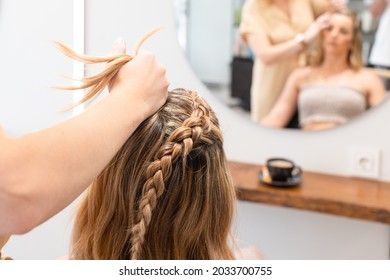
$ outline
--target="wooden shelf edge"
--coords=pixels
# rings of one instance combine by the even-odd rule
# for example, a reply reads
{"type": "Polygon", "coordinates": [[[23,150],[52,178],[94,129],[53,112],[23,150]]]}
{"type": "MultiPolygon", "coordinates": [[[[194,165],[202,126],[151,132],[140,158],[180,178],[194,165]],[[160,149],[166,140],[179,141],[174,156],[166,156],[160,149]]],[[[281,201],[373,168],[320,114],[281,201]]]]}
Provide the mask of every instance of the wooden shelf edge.
{"type": "MultiPolygon", "coordinates": [[[[379,191],[371,187],[372,182],[368,182],[364,180],[344,178],[339,176],[325,175],[330,178],[330,182],[337,184],[339,177],[341,182],[340,186],[337,185],[335,189],[340,188],[345,188],[346,192],[340,192],[341,196],[336,195],[332,198],[326,197],[320,197],[317,193],[315,180],[311,180],[309,183],[303,182],[304,186],[288,189],[282,189],[265,186],[258,182],[257,177],[257,172],[260,168],[260,165],[236,162],[229,162],[230,169],[237,192],[238,199],[245,201],[255,202],[277,206],[318,212],[375,222],[390,224],[390,196],[385,206],[383,202],[387,199],[380,199],[383,190],[386,197],[390,195],[390,184],[386,183],[380,183],[379,191]],[[369,205],[362,203],[358,195],[356,199],[348,197],[341,197],[349,193],[348,190],[354,191],[354,184],[358,184],[362,181],[365,185],[359,187],[364,191],[364,195],[371,196],[377,196],[381,203],[369,205]]],[[[317,178],[315,173],[311,173],[311,177],[317,178]]],[[[319,178],[323,180],[323,173],[319,178]]]]}

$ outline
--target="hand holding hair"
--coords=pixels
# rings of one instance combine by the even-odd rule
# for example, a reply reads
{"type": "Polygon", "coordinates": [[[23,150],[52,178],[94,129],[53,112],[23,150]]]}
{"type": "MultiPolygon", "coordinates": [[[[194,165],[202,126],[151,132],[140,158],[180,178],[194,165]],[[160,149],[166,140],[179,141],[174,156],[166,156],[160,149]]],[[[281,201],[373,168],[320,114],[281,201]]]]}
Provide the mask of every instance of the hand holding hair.
{"type": "MultiPolygon", "coordinates": [[[[124,42],[119,42],[114,48],[115,52],[110,55],[99,57],[89,56],[77,53],[63,43],[56,41],[53,42],[63,53],[71,58],[87,64],[106,63],[104,69],[98,74],[87,77],[81,78],[81,85],[77,86],[63,86],[58,88],[67,90],[86,89],[90,88],[84,97],[73,106],[74,107],[86,102],[90,101],[100,93],[102,92],[105,87],[111,85],[111,89],[115,89],[115,83],[121,83],[128,80],[122,76],[127,74],[119,73],[117,77],[115,76],[125,64],[133,60],[137,55],[141,46],[147,38],[158,32],[161,29],[154,29],[145,35],[136,43],[133,56],[124,53],[125,49],[124,42]]],[[[139,69],[150,66],[155,63],[155,57],[149,52],[144,52],[142,55],[144,62],[150,62],[145,65],[139,65],[139,69]]],[[[144,75],[137,80],[141,83],[147,79],[147,75],[144,75]]],[[[163,70],[156,75],[165,75],[165,68],[161,67],[163,70]]],[[[167,94],[168,83],[166,80],[166,96],[167,94]]],[[[131,73],[137,73],[136,69],[132,69],[131,73]]],[[[161,106],[164,104],[159,104],[157,105],[161,106]]]]}
{"type": "Polygon", "coordinates": [[[326,12],[320,16],[312,23],[311,23],[309,27],[304,34],[305,39],[305,43],[310,43],[314,41],[317,37],[321,31],[329,26],[329,19],[331,15],[330,13],[326,12]]]}

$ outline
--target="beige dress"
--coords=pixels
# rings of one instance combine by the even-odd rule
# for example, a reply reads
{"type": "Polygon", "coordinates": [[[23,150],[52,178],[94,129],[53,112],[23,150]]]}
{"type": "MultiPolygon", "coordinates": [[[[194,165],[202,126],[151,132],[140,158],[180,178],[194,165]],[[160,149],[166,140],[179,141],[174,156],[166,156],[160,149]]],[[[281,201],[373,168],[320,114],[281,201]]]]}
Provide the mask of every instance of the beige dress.
{"type": "MultiPolygon", "coordinates": [[[[248,34],[255,34],[259,29],[263,30],[268,36],[271,43],[275,45],[293,39],[299,33],[303,33],[315,19],[329,8],[329,4],[327,0],[290,0],[289,3],[291,16],[289,17],[280,9],[277,6],[273,5],[271,0],[247,0],[243,8],[242,19],[240,27],[240,33],[245,42],[248,34]]],[[[297,65],[299,54],[290,58],[265,66],[259,58],[255,58],[252,77],[251,96],[251,117],[253,121],[258,122],[269,112],[281,93],[288,76],[297,65]]]]}

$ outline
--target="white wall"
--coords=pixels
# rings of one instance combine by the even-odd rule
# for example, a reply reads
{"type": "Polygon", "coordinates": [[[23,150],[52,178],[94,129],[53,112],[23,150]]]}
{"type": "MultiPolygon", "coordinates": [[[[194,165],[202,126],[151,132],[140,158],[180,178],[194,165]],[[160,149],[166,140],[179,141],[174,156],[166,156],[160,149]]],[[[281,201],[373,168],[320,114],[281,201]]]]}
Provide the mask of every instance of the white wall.
{"type": "MultiPolygon", "coordinates": [[[[69,117],[70,113],[60,113],[65,105],[71,104],[72,98],[71,93],[50,89],[50,87],[70,82],[62,78],[65,75],[70,75],[72,71],[72,62],[59,52],[50,41],[56,39],[72,45],[72,1],[66,0],[53,1],[49,0],[20,1],[2,0],[0,4],[0,79],[1,83],[0,100],[0,123],[10,135],[17,136],[32,131],[50,126],[69,117]]],[[[18,259],[46,258],[51,259],[58,258],[67,253],[69,229],[68,223],[69,217],[69,208],[25,236],[14,236],[3,251],[18,259]]],[[[42,170],[42,176],[46,176],[42,170]]]]}
{"type": "Polygon", "coordinates": [[[48,126],[70,115],[60,113],[63,105],[72,101],[71,94],[53,90],[49,88],[67,82],[61,77],[72,73],[71,62],[62,55],[58,51],[50,41],[56,39],[72,44],[72,2],[64,0],[58,1],[41,0],[33,1],[21,1],[1,0],[0,5],[0,73],[2,89],[0,93],[0,123],[10,133],[17,135],[48,126]]]}
{"type": "Polygon", "coordinates": [[[189,9],[187,54],[189,61],[198,77],[204,82],[221,84],[225,85],[229,84],[230,78],[230,64],[232,59],[233,31],[233,0],[193,0],[189,2],[189,9]]]}
{"type": "MultiPolygon", "coordinates": [[[[381,180],[390,181],[390,133],[387,122],[390,116],[390,103],[386,102],[375,110],[341,127],[327,131],[303,133],[292,131],[265,129],[248,122],[228,109],[213,97],[193,74],[177,42],[174,26],[172,1],[150,0],[127,1],[123,0],[88,0],[86,8],[86,51],[90,54],[108,53],[117,35],[122,35],[128,43],[128,49],[131,54],[134,43],[144,34],[157,26],[165,26],[165,29],[148,40],[144,47],[155,52],[162,63],[166,64],[171,87],[186,87],[196,89],[205,96],[219,115],[225,136],[227,154],[230,159],[259,163],[272,156],[284,156],[294,160],[307,170],[344,175],[348,174],[348,151],[350,146],[357,145],[376,147],[382,149],[381,180]]],[[[368,222],[305,211],[241,202],[238,205],[238,214],[235,227],[236,235],[242,244],[257,244],[266,256],[277,259],[299,258],[332,259],[344,258],[355,259],[381,259],[389,257],[389,243],[390,231],[388,225],[368,222]]],[[[23,78],[33,74],[42,78],[41,84],[50,85],[53,76],[57,77],[66,71],[62,69],[45,72],[49,68],[60,67],[64,63],[60,54],[51,52],[43,46],[27,44],[20,36],[42,32],[47,35],[69,42],[71,33],[67,28],[71,3],[63,6],[61,14],[51,13],[58,10],[58,1],[32,1],[36,6],[26,0],[25,3],[32,6],[25,9],[17,9],[11,0],[1,2],[0,17],[1,22],[6,11],[12,11],[16,18],[12,21],[17,27],[21,35],[7,35],[24,46],[19,48],[24,51],[32,51],[31,56],[35,59],[33,64],[24,63],[22,67],[31,67],[24,72],[23,78]],[[42,18],[51,20],[26,34],[22,31],[37,22],[41,22],[42,18]],[[42,58],[49,58],[48,64],[41,62],[42,58]],[[38,56],[34,54],[40,49],[38,56]]],[[[35,98],[29,99],[30,92],[36,85],[36,79],[31,79],[27,82],[6,83],[1,94],[0,111],[0,119],[17,134],[22,133],[36,127],[48,125],[48,120],[53,120],[50,111],[57,107],[57,103],[49,101],[49,94],[39,95],[35,98]],[[5,93],[19,94],[19,100],[30,100],[28,105],[21,106],[18,101],[5,93]],[[45,109],[46,117],[33,119],[32,104],[35,113],[45,109]],[[11,122],[10,118],[23,118],[24,121],[11,122]],[[6,108],[18,108],[15,112],[6,108]],[[7,106],[3,105],[6,100],[7,106]]],[[[56,258],[67,253],[66,249],[69,236],[69,209],[59,215],[24,238],[25,243],[14,237],[3,252],[18,258],[27,258],[45,259],[56,258]],[[57,246],[52,243],[53,235],[57,242],[57,246]]],[[[2,60],[1,69],[13,68],[10,60],[2,60]]],[[[17,75],[16,69],[22,62],[14,70],[5,72],[7,77],[17,75]]],[[[15,56],[17,52],[11,46],[8,51],[15,56]]],[[[2,50],[2,59],[7,59],[2,50]]]]}

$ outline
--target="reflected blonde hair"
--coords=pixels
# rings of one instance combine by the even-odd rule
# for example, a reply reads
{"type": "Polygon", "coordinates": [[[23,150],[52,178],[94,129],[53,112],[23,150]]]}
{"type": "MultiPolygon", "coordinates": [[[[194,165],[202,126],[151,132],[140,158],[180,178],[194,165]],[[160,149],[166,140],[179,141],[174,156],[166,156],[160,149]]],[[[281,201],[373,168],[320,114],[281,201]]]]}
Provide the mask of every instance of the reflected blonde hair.
{"type": "MultiPolygon", "coordinates": [[[[350,67],[355,70],[359,69],[363,66],[362,57],[362,43],[363,43],[360,20],[356,13],[348,9],[341,9],[336,11],[332,12],[332,14],[339,14],[347,16],[351,18],[353,22],[353,30],[352,47],[348,53],[347,62],[350,67]]],[[[315,50],[309,54],[309,64],[313,66],[318,66],[322,64],[324,60],[325,56],[322,44],[322,35],[316,45],[315,50]]]]}
{"type": "MultiPolygon", "coordinates": [[[[142,123],[136,130],[92,184],[80,206],[75,219],[72,239],[71,258],[78,259],[234,259],[229,243],[230,233],[236,196],[223,147],[223,139],[218,120],[214,112],[203,98],[193,91],[184,89],[176,89],[170,93],[166,103],[161,109],[142,123]]],[[[123,58],[119,55],[106,66],[106,73],[116,73],[122,64],[116,61],[123,58]]],[[[107,78],[104,74],[92,82],[92,86],[96,85],[107,78]]],[[[62,45],[66,54],[70,54],[70,49],[62,45]]],[[[72,52],[71,57],[79,59],[79,55],[72,52]]],[[[87,98],[93,98],[95,92],[87,98]]],[[[95,59],[101,61],[105,59],[95,59]]]]}

